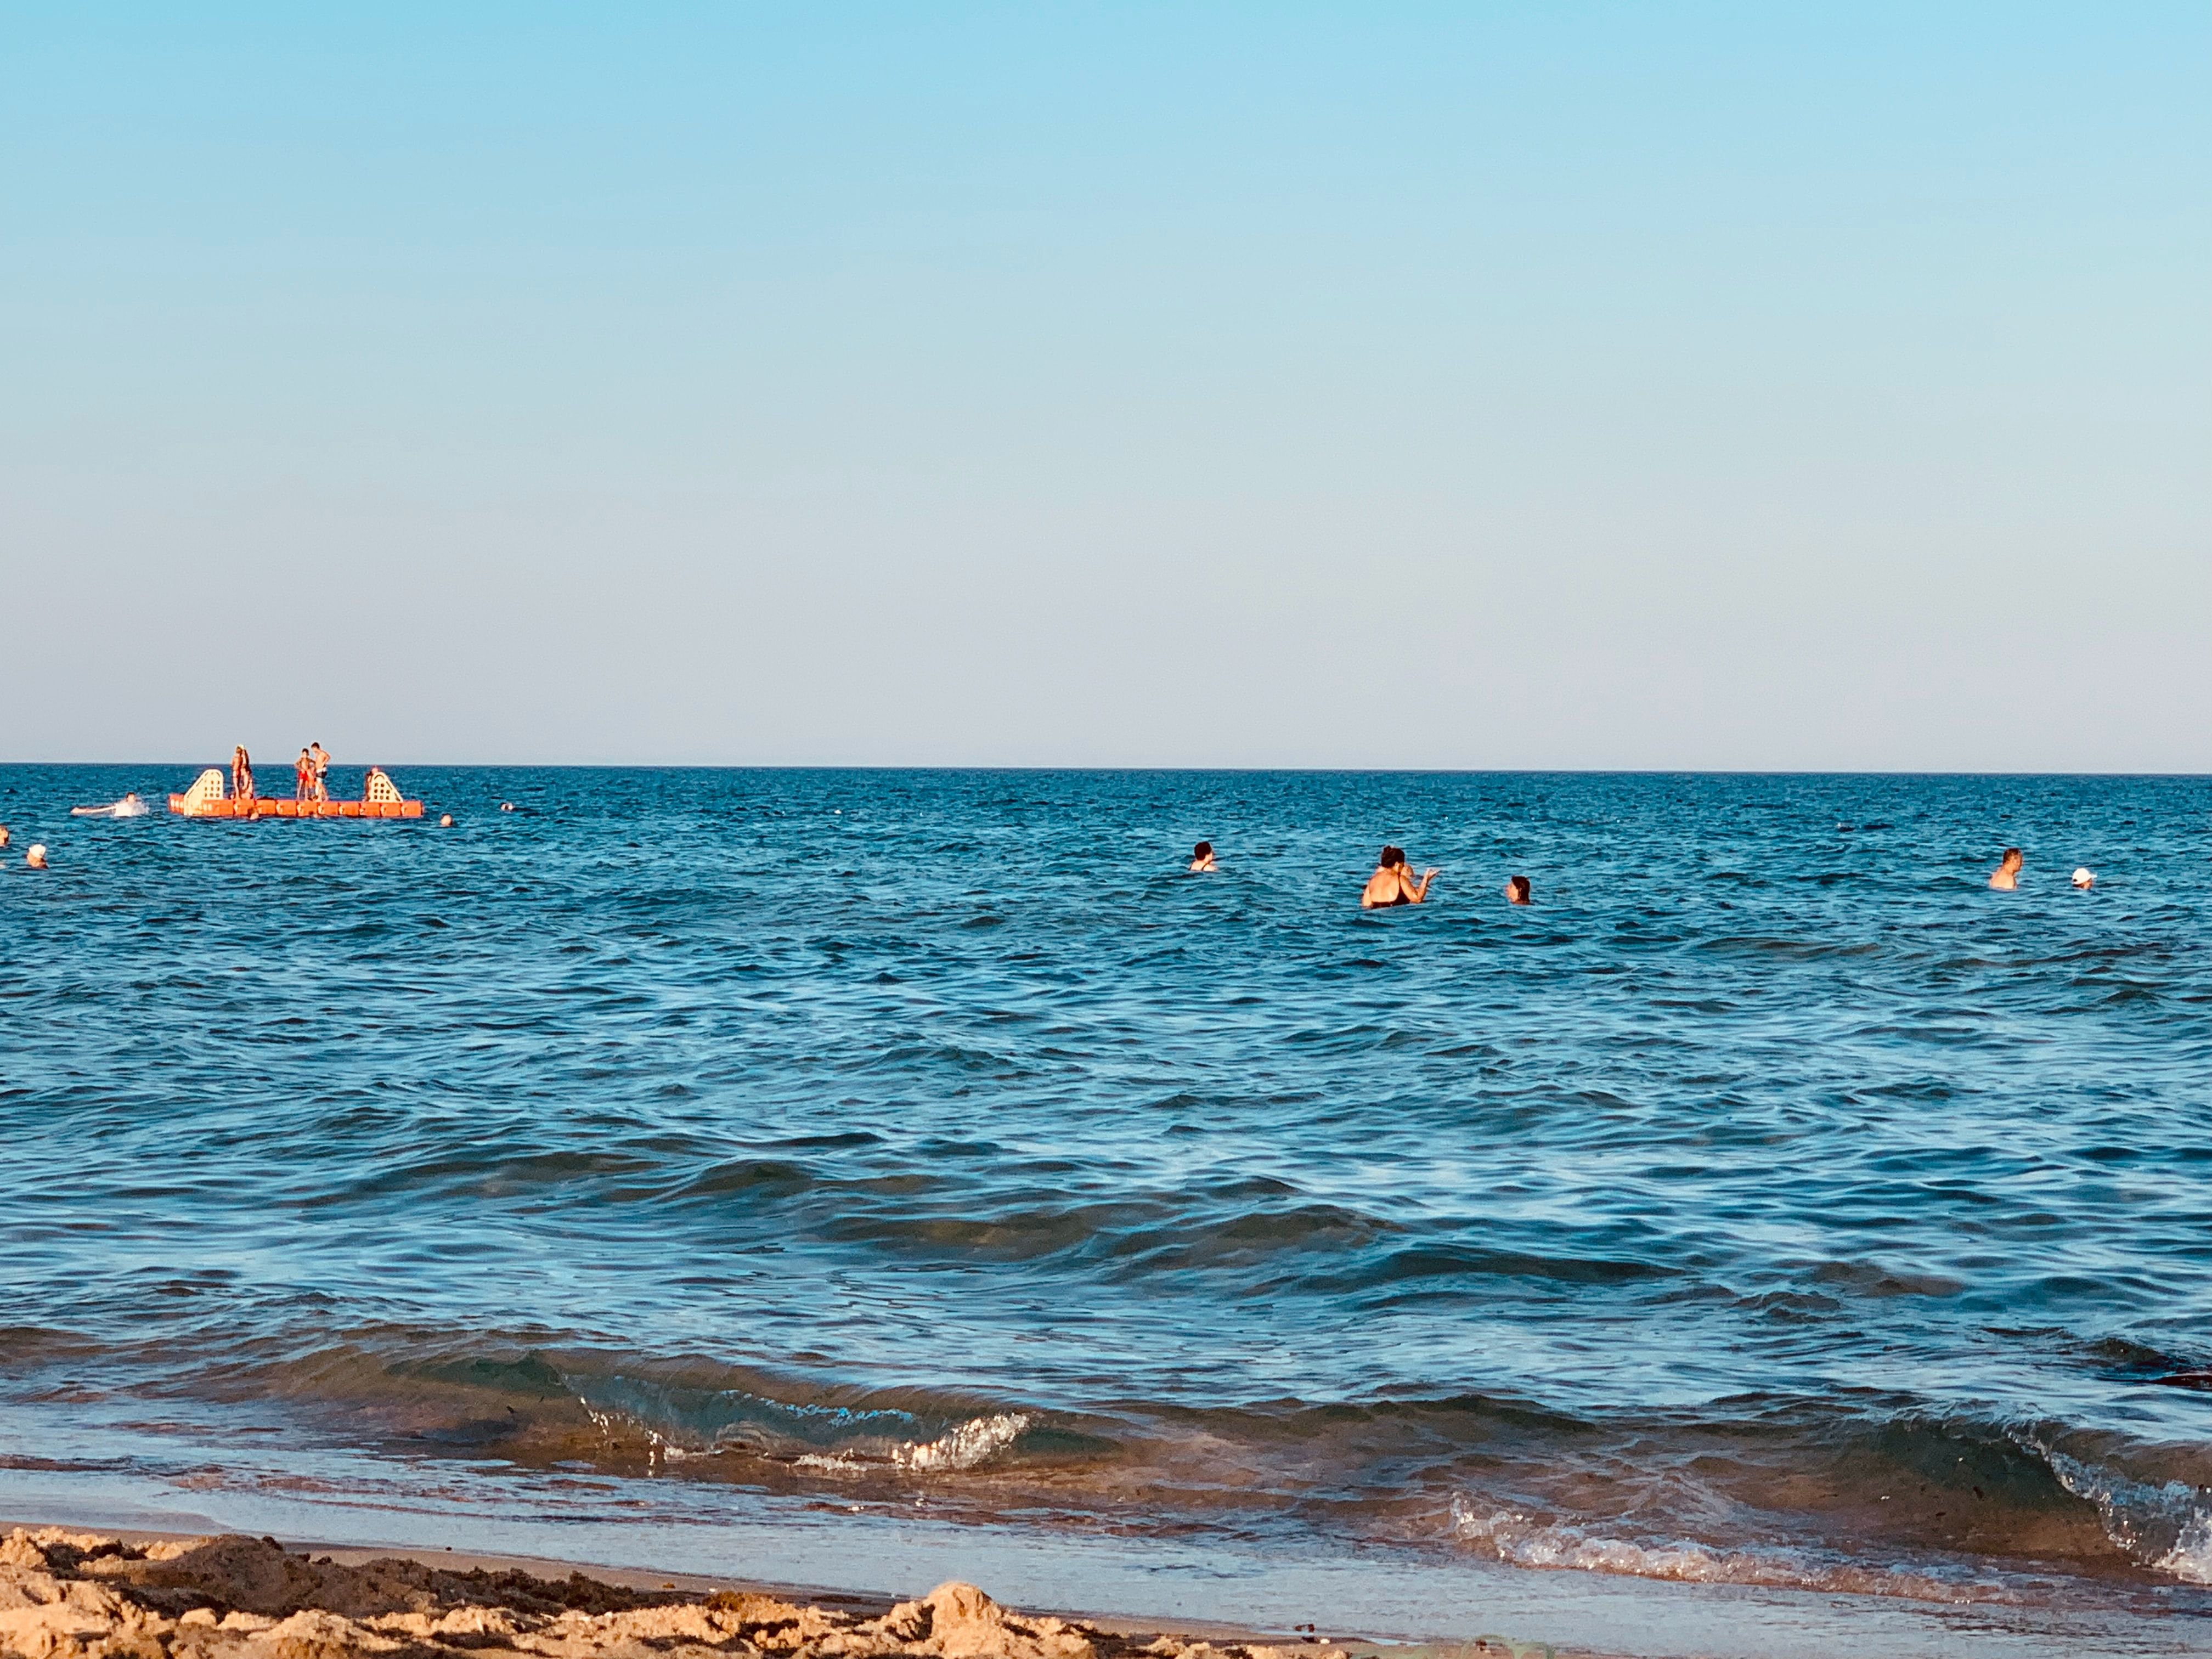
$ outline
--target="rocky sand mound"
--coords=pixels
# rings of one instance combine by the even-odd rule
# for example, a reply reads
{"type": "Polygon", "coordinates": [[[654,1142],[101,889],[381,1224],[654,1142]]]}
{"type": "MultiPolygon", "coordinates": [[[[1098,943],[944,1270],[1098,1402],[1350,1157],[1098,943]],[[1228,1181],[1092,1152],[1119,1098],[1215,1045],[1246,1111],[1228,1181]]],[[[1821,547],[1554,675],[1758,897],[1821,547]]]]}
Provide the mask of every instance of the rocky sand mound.
{"type": "Polygon", "coordinates": [[[462,1650],[507,1650],[556,1659],[604,1656],[780,1656],[802,1659],[1346,1659],[1342,1649],[1216,1644],[1167,1636],[1145,1638],[1006,1610],[973,1586],[953,1582],[872,1619],[744,1591],[698,1595],[629,1589],[577,1575],[555,1581],[519,1571],[444,1571],[407,1559],[380,1559],[354,1566],[287,1552],[272,1540],[234,1535],[134,1545],[108,1537],[52,1529],[14,1531],[0,1547],[0,1652],[33,1659],[427,1659],[462,1650]]]}

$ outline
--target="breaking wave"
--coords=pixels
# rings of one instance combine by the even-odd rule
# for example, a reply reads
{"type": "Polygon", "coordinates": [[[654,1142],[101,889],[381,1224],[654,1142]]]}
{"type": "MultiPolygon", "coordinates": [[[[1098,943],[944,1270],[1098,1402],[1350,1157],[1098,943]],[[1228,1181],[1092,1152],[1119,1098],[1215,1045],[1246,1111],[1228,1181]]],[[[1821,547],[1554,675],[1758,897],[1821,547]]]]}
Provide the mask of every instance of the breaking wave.
{"type": "Polygon", "coordinates": [[[1033,1423],[1031,1413],[1000,1410],[963,1414],[950,1401],[919,1399],[900,1403],[844,1402],[781,1399],[744,1389],[711,1389],[617,1373],[568,1377],[583,1413],[608,1437],[643,1437],[658,1461],[670,1462],[730,1455],[754,1457],[805,1469],[843,1474],[877,1469],[921,1474],[957,1473],[976,1469],[1015,1444],[1033,1423]]]}
{"type": "Polygon", "coordinates": [[[2109,1469],[2097,1467],[2028,1440],[2068,1492],[2094,1505],[2106,1535],[2135,1562],[2193,1584],[2212,1584],[2212,1493],[2178,1480],[2153,1484],[2130,1479],[2109,1469]]]}
{"type": "MultiPolygon", "coordinates": [[[[1030,1425],[1030,1416],[1021,1413],[999,1413],[967,1420],[932,1441],[897,1443],[884,1449],[884,1459],[897,1468],[917,1471],[963,1471],[975,1468],[1014,1442],[1030,1425]]],[[[829,1454],[807,1454],[796,1460],[801,1467],[848,1470],[866,1464],[868,1457],[856,1449],[829,1454]]]]}
{"type": "Polygon", "coordinates": [[[1686,1583],[1810,1589],[1838,1594],[1881,1595],[1938,1601],[1999,1601],[2016,1599],[2006,1588],[1994,1583],[1890,1565],[1865,1565],[1780,1549],[1723,1548],[1688,1540],[1638,1541],[1605,1535],[1595,1528],[1509,1510],[1487,1510],[1455,1496],[1451,1510],[1453,1530],[1460,1540],[1486,1551],[1507,1565],[1537,1570],[1574,1570],[1686,1583]]]}

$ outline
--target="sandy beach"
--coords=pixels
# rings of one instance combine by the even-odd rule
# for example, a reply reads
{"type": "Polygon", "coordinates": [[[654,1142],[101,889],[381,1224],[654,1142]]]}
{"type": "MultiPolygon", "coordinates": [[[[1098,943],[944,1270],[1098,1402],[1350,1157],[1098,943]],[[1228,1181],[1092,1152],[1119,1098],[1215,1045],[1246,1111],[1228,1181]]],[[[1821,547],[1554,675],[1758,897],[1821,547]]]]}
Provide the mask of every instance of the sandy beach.
{"type": "MultiPolygon", "coordinates": [[[[977,1587],[951,1581],[916,1599],[895,1602],[833,1592],[607,1569],[561,1571],[561,1564],[443,1552],[324,1550],[238,1534],[185,1537],[15,1527],[0,1547],[0,1650],[33,1659],[150,1659],[173,1655],[200,1659],[340,1659],[343,1655],[427,1656],[495,1648],[561,1659],[622,1654],[789,1656],[795,1659],[1373,1659],[1382,1653],[1421,1659],[1425,1649],[1332,1640],[1313,1632],[1282,1639],[1225,1627],[1165,1631],[1131,1621],[1079,1619],[1004,1608],[977,1587]]],[[[1547,1645],[1480,1638],[1456,1645],[1466,1656],[1556,1650],[1547,1645]]]]}

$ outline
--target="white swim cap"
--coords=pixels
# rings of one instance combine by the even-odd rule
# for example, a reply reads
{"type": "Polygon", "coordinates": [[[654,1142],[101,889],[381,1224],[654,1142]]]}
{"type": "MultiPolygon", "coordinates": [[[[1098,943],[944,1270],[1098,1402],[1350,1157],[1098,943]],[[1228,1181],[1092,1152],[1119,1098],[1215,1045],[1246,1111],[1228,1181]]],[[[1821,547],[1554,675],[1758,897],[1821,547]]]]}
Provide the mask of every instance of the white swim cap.
{"type": "Polygon", "coordinates": [[[2093,885],[2095,879],[2094,872],[2085,866],[2076,868],[2073,872],[2071,879],[2074,887],[2085,889],[2093,885]]]}
{"type": "Polygon", "coordinates": [[[43,843],[33,843],[27,850],[26,858],[43,858],[48,850],[43,843]]]}

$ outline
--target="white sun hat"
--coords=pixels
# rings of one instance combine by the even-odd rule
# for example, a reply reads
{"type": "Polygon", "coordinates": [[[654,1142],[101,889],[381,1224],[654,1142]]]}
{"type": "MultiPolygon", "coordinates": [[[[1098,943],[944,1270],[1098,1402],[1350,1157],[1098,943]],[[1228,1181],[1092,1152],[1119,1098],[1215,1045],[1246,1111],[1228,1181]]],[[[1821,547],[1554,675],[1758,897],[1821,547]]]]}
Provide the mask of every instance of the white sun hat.
{"type": "Polygon", "coordinates": [[[2078,889],[2088,889],[2094,885],[2095,879],[2094,872],[2086,867],[2078,867],[2073,872],[2071,878],[2073,886],[2078,889]]]}

